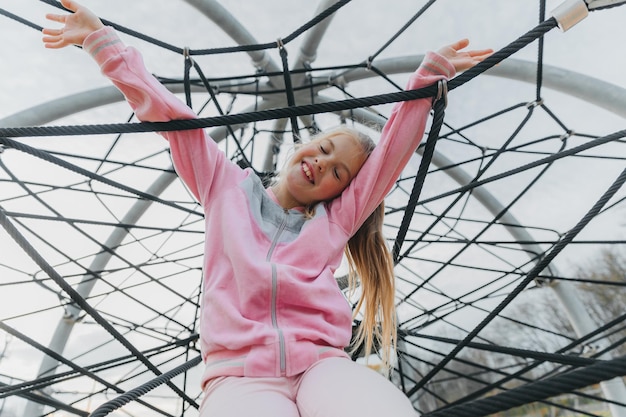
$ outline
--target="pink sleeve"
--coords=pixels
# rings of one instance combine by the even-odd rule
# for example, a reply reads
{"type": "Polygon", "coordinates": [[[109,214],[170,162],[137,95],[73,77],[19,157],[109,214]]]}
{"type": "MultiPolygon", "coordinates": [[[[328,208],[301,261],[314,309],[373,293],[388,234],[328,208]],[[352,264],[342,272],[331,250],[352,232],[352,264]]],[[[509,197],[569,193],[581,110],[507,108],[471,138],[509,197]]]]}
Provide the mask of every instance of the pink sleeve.
{"type": "MultiPolygon", "coordinates": [[[[126,47],[111,27],[106,27],[91,34],[85,39],[83,47],[95,59],[104,75],[109,78],[122,93],[140,120],[154,122],[197,118],[196,114],[168,90],[153,76],[147,71],[140,53],[132,47],[126,47]]],[[[220,181],[231,181],[243,172],[239,167],[229,161],[214,141],[201,129],[159,133],[170,142],[172,159],[178,174],[201,204],[205,204],[211,189],[216,187],[220,181]]]]}
{"type": "MultiPolygon", "coordinates": [[[[389,119],[383,129],[379,142],[355,178],[339,197],[329,203],[332,220],[343,228],[347,234],[352,235],[383,200],[390,190],[422,140],[432,102],[432,98],[427,98],[396,103],[389,119]]],[[[418,89],[435,83],[442,78],[449,79],[455,75],[455,69],[446,58],[433,52],[428,52],[420,66],[408,81],[407,89],[418,89]]]]}

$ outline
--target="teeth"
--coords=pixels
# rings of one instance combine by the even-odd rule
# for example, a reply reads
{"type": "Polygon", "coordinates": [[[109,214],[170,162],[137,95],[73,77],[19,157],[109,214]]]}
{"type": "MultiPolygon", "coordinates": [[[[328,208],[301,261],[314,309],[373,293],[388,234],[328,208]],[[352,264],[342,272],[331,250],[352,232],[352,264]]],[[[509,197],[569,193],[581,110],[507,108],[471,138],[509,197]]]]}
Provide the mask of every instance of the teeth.
{"type": "Polygon", "coordinates": [[[303,164],[303,170],[308,179],[312,182],[313,180],[310,169],[309,168],[306,164],[303,164]]]}

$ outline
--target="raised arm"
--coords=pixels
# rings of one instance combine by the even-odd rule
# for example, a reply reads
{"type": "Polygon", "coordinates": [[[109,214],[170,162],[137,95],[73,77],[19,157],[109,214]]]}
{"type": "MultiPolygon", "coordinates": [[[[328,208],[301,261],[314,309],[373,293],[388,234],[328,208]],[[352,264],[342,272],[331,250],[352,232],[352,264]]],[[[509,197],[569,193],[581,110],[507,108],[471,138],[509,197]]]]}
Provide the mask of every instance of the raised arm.
{"type": "Polygon", "coordinates": [[[457,73],[464,71],[472,67],[482,61],[493,53],[492,49],[471,50],[463,51],[463,49],[469,46],[469,39],[461,39],[452,44],[445,46],[436,51],[437,53],[447,59],[454,68],[457,73]]]}
{"type": "MultiPolygon", "coordinates": [[[[71,45],[81,45],[93,58],[100,67],[103,74],[111,80],[122,93],[141,121],[157,122],[174,120],[191,119],[197,117],[193,111],[169,91],[153,76],[146,69],[140,54],[135,48],[125,46],[112,28],[104,26],[99,18],[87,8],[72,0],[62,0],[63,6],[73,13],[69,14],[50,14],[46,16],[49,20],[63,24],[59,29],[44,29],[44,46],[55,49],[71,45]]],[[[229,161],[211,138],[201,129],[166,132],[160,132],[170,143],[171,153],[176,171],[197,199],[204,205],[215,185],[221,182],[229,183],[244,173],[239,167],[229,161]]],[[[221,184],[221,190],[228,184],[221,184]]]]}
{"type": "MultiPolygon", "coordinates": [[[[378,144],[352,182],[341,195],[329,204],[334,221],[342,226],[349,235],[353,234],[374,209],[378,206],[390,190],[422,140],[432,103],[430,97],[396,103],[387,122],[384,127],[378,144]]],[[[456,72],[468,69],[491,54],[492,49],[462,51],[470,42],[466,39],[462,39],[435,52],[428,52],[420,66],[408,80],[407,90],[422,88],[435,83],[442,78],[448,79],[454,76],[456,72]]]]}
{"type": "Polygon", "coordinates": [[[70,0],[61,0],[61,4],[67,9],[74,13],[70,14],[47,14],[46,19],[63,24],[63,28],[44,28],[42,32],[44,35],[43,40],[45,48],[57,49],[72,45],[82,46],[86,38],[92,33],[104,27],[102,21],[90,10],[74,1],[70,0]]]}

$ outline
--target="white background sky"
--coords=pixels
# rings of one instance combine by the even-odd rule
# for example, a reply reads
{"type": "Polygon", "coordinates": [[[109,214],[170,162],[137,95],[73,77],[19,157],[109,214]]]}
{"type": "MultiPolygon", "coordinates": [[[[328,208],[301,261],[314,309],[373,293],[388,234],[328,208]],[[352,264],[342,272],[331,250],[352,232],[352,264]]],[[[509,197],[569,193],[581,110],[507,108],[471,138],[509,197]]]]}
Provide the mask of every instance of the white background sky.
{"type": "MultiPolygon", "coordinates": [[[[74,93],[109,85],[88,56],[78,49],[47,50],[42,47],[40,33],[0,15],[0,115],[0,119],[39,104],[74,93]]],[[[421,53],[464,37],[470,38],[472,47],[500,49],[538,24],[538,2],[525,0],[441,0],[384,52],[381,57],[421,53]]],[[[598,78],[626,89],[625,67],[626,63],[626,5],[609,10],[595,12],[567,33],[552,30],[545,39],[545,63],[598,78]]],[[[385,43],[424,2],[409,0],[380,1],[372,0],[354,0],[340,11],[319,50],[316,66],[357,63],[363,61],[385,43]]],[[[164,0],[84,0],[101,17],[178,46],[188,46],[195,49],[229,46],[233,43],[194,9],[182,1],[164,0]]],[[[313,16],[317,2],[298,0],[266,0],[260,1],[224,0],[222,4],[233,13],[261,44],[289,34],[313,16]]],[[[625,120],[563,95],[546,92],[548,104],[555,103],[561,117],[582,130],[598,134],[607,134],[624,128],[625,120]]],[[[471,95],[454,92],[451,101],[458,97],[456,104],[469,119],[481,112],[481,108],[508,95],[501,83],[493,84],[482,79],[473,82],[476,86],[471,95]]],[[[163,76],[180,76],[183,67],[180,56],[125,36],[126,42],[142,49],[148,67],[163,76]]],[[[47,25],[43,14],[59,11],[36,0],[1,0],[0,7],[40,25],[47,25]]],[[[203,68],[213,76],[250,71],[249,59],[245,55],[206,57],[203,68]]],[[[614,177],[612,171],[596,175],[586,173],[579,179],[602,191],[614,177]]],[[[537,48],[535,43],[514,56],[519,59],[536,60],[537,48]]],[[[571,210],[573,207],[556,207],[552,204],[531,203],[527,210],[571,210]]],[[[623,231],[613,221],[602,226],[611,229],[605,236],[623,239],[623,231]]],[[[95,112],[99,123],[119,122],[119,118],[95,112]]],[[[574,180],[557,184],[575,194],[577,185],[574,180]]],[[[0,246],[7,247],[6,235],[0,232],[0,246]]],[[[557,6],[561,1],[548,1],[548,12],[557,6]]],[[[292,56],[296,56],[297,40],[288,49],[292,56]]],[[[507,87],[513,95],[519,85],[511,82],[507,87]]],[[[91,121],[78,118],[56,124],[91,121]]]]}
{"type": "MultiPolygon", "coordinates": [[[[63,95],[107,84],[85,55],[71,48],[61,51],[48,51],[41,48],[40,33],[3,17],[0,23],[0,33],[5,40],[2,45],[0,117],[63,95]]],[[[516,0],[502,1],[466,1],[442,0],[429,10],[421,20],[398,39],[382,56],[420,53],[463,37],[470,38],[474,47],[499,49],[536,25],[538,20],[537,2],[516,0]]],[[[626,6],[592,13],[580,24],[564,34],[554,29],[546,38],[546,63],[597,77],[624,87],[623,70],[626,6]]],[[[335,20],[319,54],[317,65],[360,62],[379,47],[413,15],[421,2],[401,0],[390,3],[372,0],[355,0],[343,8],[335,20]],[[342,35],[341,44],[348,47],[337,47],[342,35]]],[[[130,2],[95,0],[84,0],[86,4],[103,17],[178,46],[189,46],[193,48],[209,48],[231,44],[194,9],[182,1],[160,0],[135,0],[130,2]]],[[[231,10],[260,42],[271,42],[290,33],[314,13],[316,2],[270,0],[261,2],[231,1],[221,2],[231,10]]],[[[36,0],[2,0],[2,7],[40,25],[46,24],[42,15],[55,9],[36,0]]],[[[140,41],[132,40],[147,56],[148,66],[162,68],[161,73],[180,74],[180,62],[174,54],[147,46],[140,41]]],[[[515,57],[535,59],[537,49],[531,45],[515,57]]],[[[210,69],[217,72],[228,70],[221,56],[210,69]]],[[[560,1],[548,1],[547,11],[552,10],[560,1]]]]}

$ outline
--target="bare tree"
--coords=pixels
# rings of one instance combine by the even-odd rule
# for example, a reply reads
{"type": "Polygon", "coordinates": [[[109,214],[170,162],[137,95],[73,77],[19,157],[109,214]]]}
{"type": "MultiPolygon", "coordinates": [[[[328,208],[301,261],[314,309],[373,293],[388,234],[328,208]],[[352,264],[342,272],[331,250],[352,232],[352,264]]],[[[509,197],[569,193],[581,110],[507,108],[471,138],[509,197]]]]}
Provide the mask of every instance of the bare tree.
{"type": "MultiPolygon", "coordinates": [[[[604,250],[599,259],[592,261],[589,265],[579,268],[577,275],[581,278],[581,282],[577,285],[582,295],[582,299],[592,319],[600,326],[615,320],[626,313],[626,254],[613,250],[604,250]]],[[[614,352],[619,355],[626,354],[626,321],[613,327],[607,334],[607,338],[616,345],[614,352]]]]}

